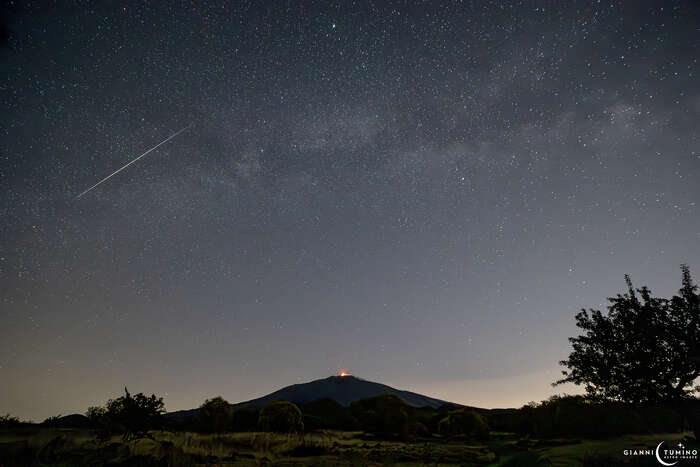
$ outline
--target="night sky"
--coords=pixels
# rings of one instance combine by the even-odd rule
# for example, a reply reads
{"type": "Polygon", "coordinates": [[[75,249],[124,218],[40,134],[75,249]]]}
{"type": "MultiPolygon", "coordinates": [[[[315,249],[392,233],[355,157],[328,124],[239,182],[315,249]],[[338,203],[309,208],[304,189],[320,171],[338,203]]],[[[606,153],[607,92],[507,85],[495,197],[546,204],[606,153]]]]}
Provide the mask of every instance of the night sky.
{"type": "Polygon", "coordinates": [[[37,422],[51,415],[79,412],[128,390],[163,395],[168,410],[191,408],[218,394],[234,403],[262,395],[286,385],[326,377],[343,368],[360,377],[452,401],[484,407],[516,406],[576,387],[551,387],[570,348],[566,338],[577,333],[573,316],[581,307],[605,307],[607,297],[625,290],[624,275],[666,297],[680,288],[681,262],[700,276],[700,3],[692,1],[566,2],[283,2],[222,4],[197,0],[190,2],[46,2],[3,2],[3,19],[8,36],[0,47],[0,410],[37,422]],[[75,196],[188,124],[193,126],[84,196],[75,196]]]}

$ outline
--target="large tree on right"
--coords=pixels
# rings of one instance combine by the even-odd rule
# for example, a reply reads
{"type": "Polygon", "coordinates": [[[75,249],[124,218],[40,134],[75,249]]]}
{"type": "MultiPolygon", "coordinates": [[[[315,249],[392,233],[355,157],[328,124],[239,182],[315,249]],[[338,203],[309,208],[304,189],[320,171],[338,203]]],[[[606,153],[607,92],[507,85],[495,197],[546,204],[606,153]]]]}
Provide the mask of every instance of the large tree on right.
{"type": "Polygon", "coordinates": [[[670,299],[653,297],[649,288],[634,289],[629,276],[625,276],[628,287],[627,293],[610,298],[607,315],[598,310],[582,311],[576,315],[576,324],[583,332],[580,336],[569,338],[573,349],[568,359],[559,362],[567,369],[561,372],[565,376],[554,384],[572,383],[584,386],[588,395],[593,399],[638,404],[686,405],[687,402],[697,402],[696,393],[700,392],[700,386],[695,385],[700,375],[700,297],[697,286],[693,284],[689,268],[682,265],[682,286],[678,293],[670,299]]]}

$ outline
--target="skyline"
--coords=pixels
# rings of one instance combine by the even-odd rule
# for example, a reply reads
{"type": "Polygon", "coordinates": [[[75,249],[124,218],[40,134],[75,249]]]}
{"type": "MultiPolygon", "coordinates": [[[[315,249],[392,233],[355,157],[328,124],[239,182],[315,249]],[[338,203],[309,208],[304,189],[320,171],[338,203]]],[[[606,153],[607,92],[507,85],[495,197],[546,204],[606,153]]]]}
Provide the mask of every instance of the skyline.
{"type": "Polygon", "coordinates": [[[699,4],[691,1],[612,3],[385,2],[220,5],[216,2],[185,2],[178,6],[106,3],[85,6],[7,5],[3,18],[9,36],[0,47],[2,111],[0,115],[0,282],[0,412],[38,420],[57,414],[80,413],[128,389],[162,396],[169,411],[194,408],[217,394],[234,403],[287,386],[347,371],[359,377],[445,400],[482,407],[513,407],[579,388],[552,386],[571,347],[566,338],[579,334],[573,317],[580,308],[606,308],[606,298],[625,291],[624,274],[659,296],[670,297],[680,288],[680,263],[700,277],[700,165],[699,4]],[[193,127],[77,200],[78,193],[188,124],[193,127]]]}

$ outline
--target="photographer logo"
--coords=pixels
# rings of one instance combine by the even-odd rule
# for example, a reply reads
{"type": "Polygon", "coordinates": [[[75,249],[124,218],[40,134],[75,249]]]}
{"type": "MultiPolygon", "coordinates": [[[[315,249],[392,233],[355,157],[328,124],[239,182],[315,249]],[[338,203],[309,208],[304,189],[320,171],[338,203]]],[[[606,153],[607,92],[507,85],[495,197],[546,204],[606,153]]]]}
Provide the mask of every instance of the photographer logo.
{"type": "Polygon", "coordinates": [[[682,461],[692,460],[697,462],[700,458],[698,455],[698,450],[694,448],[692,449],[686,448],[680,441],[675,448],[664,448],[664,441],[661,441],[656,447],[655,449],[627,449],[623,451],[623,455],[632,457],[647,456],[654,456],[660,465],[671,467],[682,461]]]}

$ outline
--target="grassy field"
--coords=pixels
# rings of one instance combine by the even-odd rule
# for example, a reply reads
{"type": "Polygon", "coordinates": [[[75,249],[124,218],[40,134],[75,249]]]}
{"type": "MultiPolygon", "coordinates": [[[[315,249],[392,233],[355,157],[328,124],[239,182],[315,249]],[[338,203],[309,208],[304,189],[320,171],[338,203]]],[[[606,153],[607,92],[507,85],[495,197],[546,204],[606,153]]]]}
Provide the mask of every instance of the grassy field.
{"type": "Polygon", "coordinates": [[[106,440],[98,440],[95,434],[88,430],[27,428],[0,432],[0,465],[133,465],[216,465],[239,466],[259,465],[292,466],[333,465],[337,466],[374,465],[423,465],[427,464],[487,466],[496,458],[487,446],[482,444],[449,443],[433,441],[409,443],[368,439],[362,432],[321,431],[304,435],[285,435],[266,433],[230,433],[218,435],[207,435],[184,432],[152,432],[153,438],[127,442],[116,436],[106,440]]]}
{"type": "Polygon", "coordinates": [[[408,442],[375,440],[361,432],[323,431],[310,433],[303,436],[262,433],[230,433],[218,435],[207,435],[184,432],[152,432],[153,439],[143,439],[126,443],[119,436],[100,441],[94,432],[87,430],[29,427],[18,429],[0,431],[0,466],[50,465],[73,466],[88,465],[161,466],[212,465],[241,466],[365,466],[386,465],[409,466],[425,465],[444,466],[531,466],[580,467],[585,456],[612,456],[622,460],[623,449],[654,447],[661,440],[677,443],[685,434],[674,434],[627,436],[606,440],[521,440],[506,434],[494,434],[493,439],[485,443],[450,441],[435,438],[408,442]]]}
{"type": "Polygon", "coordinates": [[[629,435],[607,440],[587,440],[583,443],[554,446],[537,450],[552,462],[552,467],[581,467],[583,457],[590,456],[623,458],[622,454],[625,449],[645,449],[654,448],[660,441],[665,441],[667,445],[675,445],[691,433],[673,433],[669,434],[643,435],[629,435]]]}

